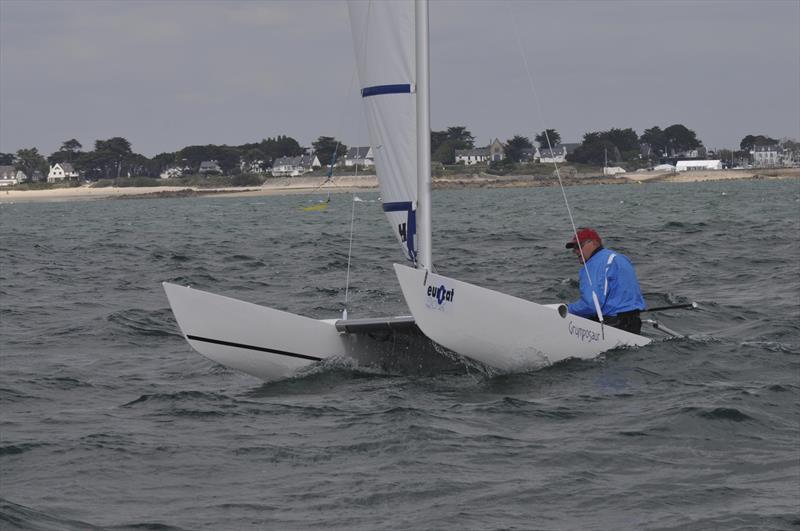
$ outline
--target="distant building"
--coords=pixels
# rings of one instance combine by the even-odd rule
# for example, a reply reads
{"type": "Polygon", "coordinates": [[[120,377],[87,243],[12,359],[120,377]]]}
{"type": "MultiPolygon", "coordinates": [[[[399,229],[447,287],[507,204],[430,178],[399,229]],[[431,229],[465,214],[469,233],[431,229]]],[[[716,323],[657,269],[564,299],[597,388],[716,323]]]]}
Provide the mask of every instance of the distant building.
{"type": "Polygon", "coordinates": [[[562,144],[557,144],[551,148],[537,148],[534,159],[541,163],[564,163],[566,160],[566,156],[574,152],[574,150],[582,144],[576,143],[566,143],[562,144]]]}
{"type": "Polygon", "coordinates": [[[520,157],[520,162],[535,162],[537,158],[537,148],[533,147],[525,148],[521,150],[520,157]]]}
{"type": "Polygon", "coordinates": [[[505,157],[505,150],[503,145],[496,137],[493,142],[489,144],[488,148],[490,153],[490,160],[495,162],[503,160],[505,157]]]}
{"type": "Polygon", "coordinates": [[[723,166],[721,160],[685,160],[676,162],[675,171],[679,172],[683,171],[702,170],[722,170],[723,166]]]}
{"type": "Polygon", "coordinates": [[[503,145],[497,138],[491,143],[484,147],[460,150],[455,150],[455,163],[460,164],[471,165],[493,161],[499,161],[505,159],[505,150],[503,145]]]}
{"type": "Polygon", "coordinates": [[[174,167],[169,167],[160,173],[160,178],[165,179],[181,177],[184,173],[184,169],[177,166],[172,166],[174,167]]]}
{"type": "Polygon", "coordinates": [[[679,150],[671,150],[671,156],[675,158],[688,159],[697,159],[706,156],[706,152],[705,148],[701,146],[701,147],[695,149],[679,150]]]}
{"type": "Polygon", "coordinates": [[[787,165],[791,165],[791,156],[782,148],[777,145],[763,146],[755,146],[749,151],[753,161],[753,166],[758,167],[777,167],[787,165]]]}
{"type": "Polygon", "coordinates": [[[264,160],[254,160],[250,161],[240,160],[240,170],[242,173],[257,174],[261,174],[265,172],[266,164],[264,160]]]}
{"type": "Polygon", "coordinates": [[[455,150],[455,163],[460,164],[471,165],[488,162],[490,159],[490,150],[488,146],[486,147],[469,149],[459,150],[455,150]]]}
{"type": "Polygon", "coordinates": [[[674,172],[676,171],[676,167],[670,164],[661,164],[654,167],[653,170],[654,171],[662,172],[666,171],[675,173],[674,172]]]}
{"type": "Polygon", "coordinates": [[[374,156],[371,146],[364,147],[350,147],[344,158],[344,165],[347,167],[357,166],[368,167],[374,166],[374,156]]]}
{"type": "Polygon", "coordinates": [[[0,186],[4,187],[7,186],[12,186],[27,181],[28,179],[27,175],[22,171],[17,169],[11,165],[0,166],[0,186]]]}
{"type": "Polygon", "coordinates": [[[47,179],[47,183],[54,183],[66,180],[77,180],[79,177],[79,173],[74,168],[71,163],[62,162],[54,164],[50,167],[47,179]]]}
{"type": "Polygon", "coordinates": [[[603,168],[603,172],[605,176],[615,176],[619,174],[626,173],[626,172],[622,167],[618,167],[616,166],[614,167],[605,167],[603,168]]]}
{"type": "Polygon", "coordinates": [[[272,176],[298,176],[311,171],[315,168],[321,167],[321,163],[316,155],[303,155],[296,157],[281,157],[273,162],[272,172],[272,176]]]}
{"type": "Polygon", "coordinates": [[[216,174],[221,174],[223,173],[222,169],[219,165],[217,160],[211,160],[209,161],[202,161],[199,167],[198,173],[203,175],[216,174]]]}

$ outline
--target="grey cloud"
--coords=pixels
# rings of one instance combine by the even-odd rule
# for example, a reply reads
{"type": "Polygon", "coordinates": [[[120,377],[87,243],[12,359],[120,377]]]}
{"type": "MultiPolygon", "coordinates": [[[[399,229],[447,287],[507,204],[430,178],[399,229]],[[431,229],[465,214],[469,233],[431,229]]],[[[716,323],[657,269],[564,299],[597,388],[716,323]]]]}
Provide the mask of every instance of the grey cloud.
{"type": "MultiPolygon", "coordinates": [[[[331,1],[279,2],[232,1],[228,2],[173,1],[169,2],[78,1],[32,2],[0,0],[0,152],[35,146],[48,155],[73,136],[89,147],[97,139],[125,135],[137,151],[150,155],[198,143],[236,144],[285,133],[308,145],[319,135],[335,135],[351,145],[367,141],[354,81],[352,45],[345,4],[331,1]]],[[[694,129],[709,147],[734,146],[747,133],[800,137],[800,64],[800,3],[791,1],[757,2],[500,2],[443,0],[431,2],[432,126],[466,125],[481,143],[556,127],[565,140],[578,141],[584,132],[616,126],[637,129],[680,122],[694,129]],[[527,59],[540,104],[533,97],[522,57],[527,59]]]]}

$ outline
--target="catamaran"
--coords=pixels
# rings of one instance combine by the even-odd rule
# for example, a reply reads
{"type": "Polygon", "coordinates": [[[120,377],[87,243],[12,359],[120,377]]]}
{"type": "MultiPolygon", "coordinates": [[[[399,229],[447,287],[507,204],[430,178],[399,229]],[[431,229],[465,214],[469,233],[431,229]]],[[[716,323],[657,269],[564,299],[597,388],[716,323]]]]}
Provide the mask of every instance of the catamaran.
{"type": "Polygon", "coordinates": [[[385,351],[387,345],[373,334],[379,329],[406,336],[423,335],[429,343],[417,348],[429,348],[431,356],[440,356],[436,345],[495,370],[512,372],[537,369],[570,358],[590,359],[615,347],[647,345],[651,339],[567,313],[565,305],[535,303],[438,274],[433,267],[432,256],[428,5],[426,0],[396,2],[348,1],[361,94],[365,109],[384,211],[409,265],[394,264],[395,273],[411,315],[362,319],[335,318],[319,320],[167,282],[162,284],[182,334],[194,349],[211,360],[268,381],[288,377],[313,364],[332,357],[351,357],[357,359],[385,351]]]}

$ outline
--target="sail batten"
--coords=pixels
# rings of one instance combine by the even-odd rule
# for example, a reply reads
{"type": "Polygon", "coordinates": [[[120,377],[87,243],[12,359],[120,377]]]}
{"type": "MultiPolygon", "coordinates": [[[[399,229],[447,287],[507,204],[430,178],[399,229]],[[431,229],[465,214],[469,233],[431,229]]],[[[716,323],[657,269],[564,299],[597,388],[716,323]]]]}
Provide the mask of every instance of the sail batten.
{"type": "Polygon", "coordinates": [[[386,85],[379,85],[362,88],[362,97],[366,98],[372,96],[390,94],[400,94],[413,92],[413,86],[410,84],[390,84],[386,85]]]}

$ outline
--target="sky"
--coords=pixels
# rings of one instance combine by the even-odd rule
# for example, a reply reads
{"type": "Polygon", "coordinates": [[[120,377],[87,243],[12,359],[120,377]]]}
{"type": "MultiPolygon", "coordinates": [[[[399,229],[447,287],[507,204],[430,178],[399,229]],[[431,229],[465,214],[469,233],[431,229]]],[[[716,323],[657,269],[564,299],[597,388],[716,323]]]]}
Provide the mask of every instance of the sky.
{"type": "MultiPolygon", "coordinates": [[[[367,145],[368,140],[355,77],[355,62],[346,5],[343,1],[129,0],[0,0],[0,153],[35,147],[46,156],[74,137],[89,151],[96,140],[120,136],[128,138],[134,151],[149,157],[191,145],[219,144],[236,145],[285,134],[307,147],[320,136],[333,136],[348,145],[367,145]]],[[[431,128],[467,126],[479,145],[520,135],[532,138],[545,128],[556,128],[564,142],[579,142],[585,132],[630,127],[640,134],[645,128],[683,123],[709,148],[736,147],[747,133],[800,139],[800,0],[630,1],[536,1],[430,0],[431,128]]]]}

